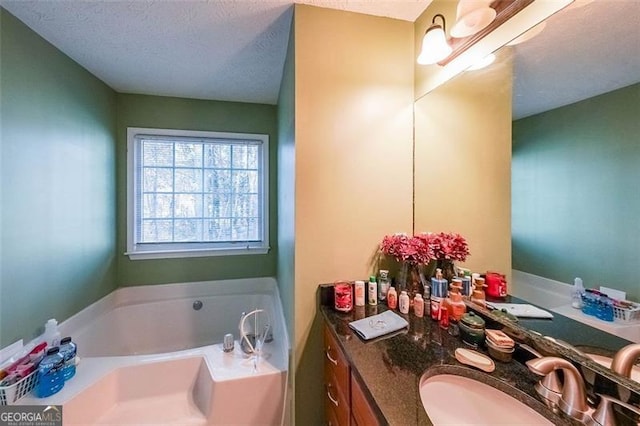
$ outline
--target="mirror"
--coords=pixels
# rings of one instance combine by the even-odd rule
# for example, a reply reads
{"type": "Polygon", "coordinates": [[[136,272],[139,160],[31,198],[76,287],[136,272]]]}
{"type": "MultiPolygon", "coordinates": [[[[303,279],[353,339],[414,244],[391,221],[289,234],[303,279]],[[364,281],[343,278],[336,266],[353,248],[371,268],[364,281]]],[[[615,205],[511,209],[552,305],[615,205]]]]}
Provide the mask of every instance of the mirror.
{"type": "MultiPolygon", "coordinates": [[[[640,254],[640,241],[635,230],[640,229],[640,202],[635,201],[640,178],[637,172],[640,153],[638,143],[640,107],[640,2],[579,1],[549,18],[539,36],[519,45],[505,47],[497,52],[498,59],[490,68],[462,74],[416,101],[416,159],[422,159],[416,166],[415,232],[446,227],[469,237],[473,250],[468,266],[474,270],[474,263],[502,271],[511,270],[510,248],[512,243],[499,239],[500,233],[513,234],[513,268],[566,283],[572,282],[574,276],[582,276],[587,287],[606,285],[626,291],[631,300],[640,301],[640,288],[627,272],[635,271],[640,254]],[[532,167],[537,162],[520,156],[535,150],[526,142],[511,151],[511,137],[504,141],[504,134],[512,134],[511,114],[504,124],[503,113],[496,105],[506,97],[512,98],[514,119],[513,138],[524,138],[529,127],[547,136],[554,122],[574,145],[564,158],[558,154],[558,141],[544,147],[548,156],[538,160],[555,171],[529,171],[527,175],[518,175],[520,166],[532,167]],[[486,156],[504,155],[505,142],[512,157],[512,170],[496,170],[486,156]],[[446,176],[450,184],[438,189],[430,184],[432,175],[446,176]],[[496,193],[512,191],[512,205],[504,205],[496,193]],[[451,99],[462,90],[473,90],[473,95],[460,102],[451,99]],[[554,119],[553,113],[565,111],[559,107],[571,108],[577,104],[576,110],[554,119]],[[472,102],[484,102],[467,116],[464,109],[472,102]],[[489,215],[479,228],[470,217],[489,215]],[[473,151],[471,160],[459,159],[461,150],[473,151]],[[552,188],[557,194],[553,204],[544,204],[552,188]],[[572,181],[572,173],[586,173],[581,182],[572,181]],[[612,103],[603,106],[596,102],[613,95],[612,103]],[[485,167],[469,168],[469,164],[487,161],[485,167]],[[562,228],[536,228],[549,222],[562,228]],[[566,213],[566,224],[555,224],[560,216],[566,213]],[[581,119],[578,112],[591,110],[591,115],[581,119]],[[438,208],[450,208],[445,214],[433,214],[438,208]],[[616,168],[601,168],[611,160],[616,168]],[[446,158],[445,166],[436,163],[439,158],[446,158]],[[553,176],[554,181],[540,180],[546,175],[553,176]],[[617,148],[612,143],[621,141],[627,144],[617,148]],[[513,220],[504,212],[513,209],[513,220]],[[608,266],[603,259],[617,259],[608,266]],[[511,172],[515,178],[511,187],[504,182],[511,182],[511,172]],[[603,191],[602,198],[596,198],[596,191],[603,191]],[[565,97],[571,92],[578,93],[577,97],[565,97]],[[594,119],[615,120],[611,124],[594,119]],[[486,183],[488,174],[497,175],[486,183]],[[545,185],[543,192],[535,185],[545,185]],[[598,88],[604,82],[612,85],[598,88]],[[628,116],[636,117],[629,124],[628,116]],[[476,198],[475,189],[483,198],[476,198]],[[510,78],[513,65],[514,79],[510,78]],[[541,116],[545,121],[535,122],[541,116]]],[[[640,385],[555,343],[541,340],[536,331],[584,348],[588,345],[612,354],[628,342],[594,330],[592,339],[573,335],[572,331],[555,328],[553,321],[527,320],[514,327],[530,338],[638,393],[640,385]]]]}

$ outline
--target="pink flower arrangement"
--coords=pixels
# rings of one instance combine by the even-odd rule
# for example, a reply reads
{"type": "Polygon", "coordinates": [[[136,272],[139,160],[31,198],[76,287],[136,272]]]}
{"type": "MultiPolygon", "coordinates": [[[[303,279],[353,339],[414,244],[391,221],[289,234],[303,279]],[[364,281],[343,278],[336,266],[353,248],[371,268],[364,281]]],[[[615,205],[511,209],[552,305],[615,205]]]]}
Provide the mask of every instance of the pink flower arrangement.
{"type": "Polygon", "coordinates": [[[400,234],[388,235],[384,237],[380,246],[380,250],[383,254],[394,258],[399,262],[406,262],[414,265],[427,264],[432,260],[438,260],[443,259],[464,262],[470,253],[466,239],[460,235],[455,233],[424,233],[410,237],[405,234],[400,234]]]}
{"type": "Polygon", "coordinates": [[[458,261],[464,262],[470,254],[467,242],[465,238],[459,234],[455,233],[442,233],[426,233],[420,234],[417,238],[422,239],[424,243],[430,247],[434,259],[438,259],[458,261]]]}
{"type": "Polygon", "coordinates": [[[380,245],[380,251],[387,256],[393,257],[399,262],[406,262],[415,265],[422,264],[426,264],[433,259],[432,252],[429,246],[424,239],[415,236],[409,237],[405,234],[386,235],[380,245]]]}

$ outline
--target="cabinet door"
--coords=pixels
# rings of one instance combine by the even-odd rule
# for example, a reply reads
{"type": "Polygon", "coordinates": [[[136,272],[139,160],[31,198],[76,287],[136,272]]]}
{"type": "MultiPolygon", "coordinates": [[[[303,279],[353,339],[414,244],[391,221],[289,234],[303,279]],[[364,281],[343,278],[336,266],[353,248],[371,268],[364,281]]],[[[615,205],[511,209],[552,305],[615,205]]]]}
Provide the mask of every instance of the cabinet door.
{"type": "Polygon", "coordinates": [[[351,375],[351,407],[353,419],[357,425],[375,426],[380,424],[373,409],[369,404],[367,400],[364,392],[355,376],[351,375]]]}
{"type": "Polygon", "coordinates": [[[330,331],[325,325],[324,336],[325,343],[324,348],[324,375],[325,397],[325,409],[328,422],[335,426],[349,426],[351,413],[350,406],[350,368],[345,357],[330,331]]]}

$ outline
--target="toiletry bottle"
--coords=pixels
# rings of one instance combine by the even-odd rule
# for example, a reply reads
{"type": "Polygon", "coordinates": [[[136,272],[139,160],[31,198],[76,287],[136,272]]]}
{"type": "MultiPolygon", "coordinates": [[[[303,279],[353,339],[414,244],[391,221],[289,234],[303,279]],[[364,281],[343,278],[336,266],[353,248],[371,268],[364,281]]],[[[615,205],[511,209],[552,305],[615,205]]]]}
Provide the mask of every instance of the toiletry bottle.
{"type": "Polygon", "coordinates": [[[43,358],[38,367],[38,382],[36,386],[35,393],[38,398],[42,398],[50,396],[56,393],[62,389],[64,385],[64,379],[62,371],[64,364],[63,356],[59,352],[59,347],[56,346],[48,349],[45,357],[43,358]]]}
{"type": "Polygon", "coordinates": [[[397,293],[394,287],[390,287],[388,292],[387,295],[387,304],[388,308],[392,310],[397,308],[397,304],[398,300],[397,297],[397,293]]]}
{"type": "Polygon", "coordinates": [[[415,295],[414,300],[414,313],[416,317],[422,318],[424,315],[424,309],[425,305],[422,297],[419,293],[415,295]]]}
{"type": "Polygon", "coordinates": [[[409,297],[406,291],[402,291],[399,297],[399,308],[400,312],[404,314],[408,314],[409,310],[409,301],[410,303],[409,297]]]}
{"type": "Polygon", "coordinates": [[[423,298],[424,304],[424,308],[425,314],[430,315],[430,309],[431,293],[431,289],[429,284],[425,284],[427,285],[424,285],[424,294],[423,298]]]}
{"type": "Polygon", "coordinates": [[[61,343],[59,353],[63,356],[64,362],[64,366],[62,370],[63,375],[65,382],[71,378],[76,374],[76,368],[75,361],[76,363],[77,345],[73,342],[71,337],[66,337],[61,340],[61,343]]]}
{"type": "Polygon", "coordinates": [[[432,320],[439,321],[440,319],[442,298],[438,297],[432,295],[430,301],[430,315],[432,320]]]}
{"type": "Polygon", "coordinates": [[[355,296],[355,306],[364,306],[365,304],[365,282],[361,280],[356,280],[354,284],[355,296]]]}
{"type": "Polygon", "coordinates": [[[577,276],[574,280],[574,284],[571,295],[572,297],[572,307],[578,309],[582,309],[582,294],[584,293],[584,289],[582,279],[577,276]]]}
{"type": "Polygon", "coordinates": [[[45,329],[44,333],[42,337],[45,342],[47,343],[48,347],[52,347],[60,345],[60,339],[61,335],[58,329],[58,324],[57,320],[53,319],[49,319],[45,325],[45,329]]]}
{"type": "Polygon", "coordinates": [[[464,277],[462,277],[462,296],[467,298],[471,297],[471,272],[469,271],[465,271],[464,273],[464,277]]]}
{"type": "Polygon", "coordinates": [[[448,284],[447,280],[443,278],[442,270],[439,267],[436,271],[436,275],[431,280],[431,295],[440,298],[445,298],[448,293],[448,284]]]}
{"type": "Polygon", "coordinates": [[[385,300],[390,286],[389,275],[389,270],[379,270],[378,291],[378,301],[382,302],[385,300]]]}
{"type": "Polygon", "coordinates": [[[460,320],[466,311],[466,306],[464,302],[460,293],[455,292],[450,294],[450,298],[449,307],[448,305],[449,315],[451,320],[460,321],[460,320]]]}
{"type": "Polygon", "coordinates": [[[368,291],[369,305],[377,305],[377,294],[378,290],[377,286],[376,277],[371,275],[369,280],[368,287],[368,291]]]}

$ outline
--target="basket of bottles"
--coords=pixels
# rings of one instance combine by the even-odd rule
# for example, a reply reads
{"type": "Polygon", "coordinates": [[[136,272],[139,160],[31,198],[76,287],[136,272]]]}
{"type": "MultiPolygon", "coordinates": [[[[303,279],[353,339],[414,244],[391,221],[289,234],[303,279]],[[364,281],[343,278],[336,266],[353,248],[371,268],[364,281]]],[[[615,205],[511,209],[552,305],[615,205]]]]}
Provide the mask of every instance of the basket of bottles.
{"type": "Polygon", "coordinates": [[[0,406],[9,405],[13,405],[20,399],[27,394],[32,391],[35,386],[36,386],[38,377],[37,370],[35,370],[25,377],[18,381],[12,384],[4,386],[0,386],[0,406]]]}
{"type": "Polygon", "coordinates": [[[613,307],[614,315],[614,321],[619,322],[632,322],[640,320],[640,304],[628,301],[624,301],[615,303],[613,307]]]}

